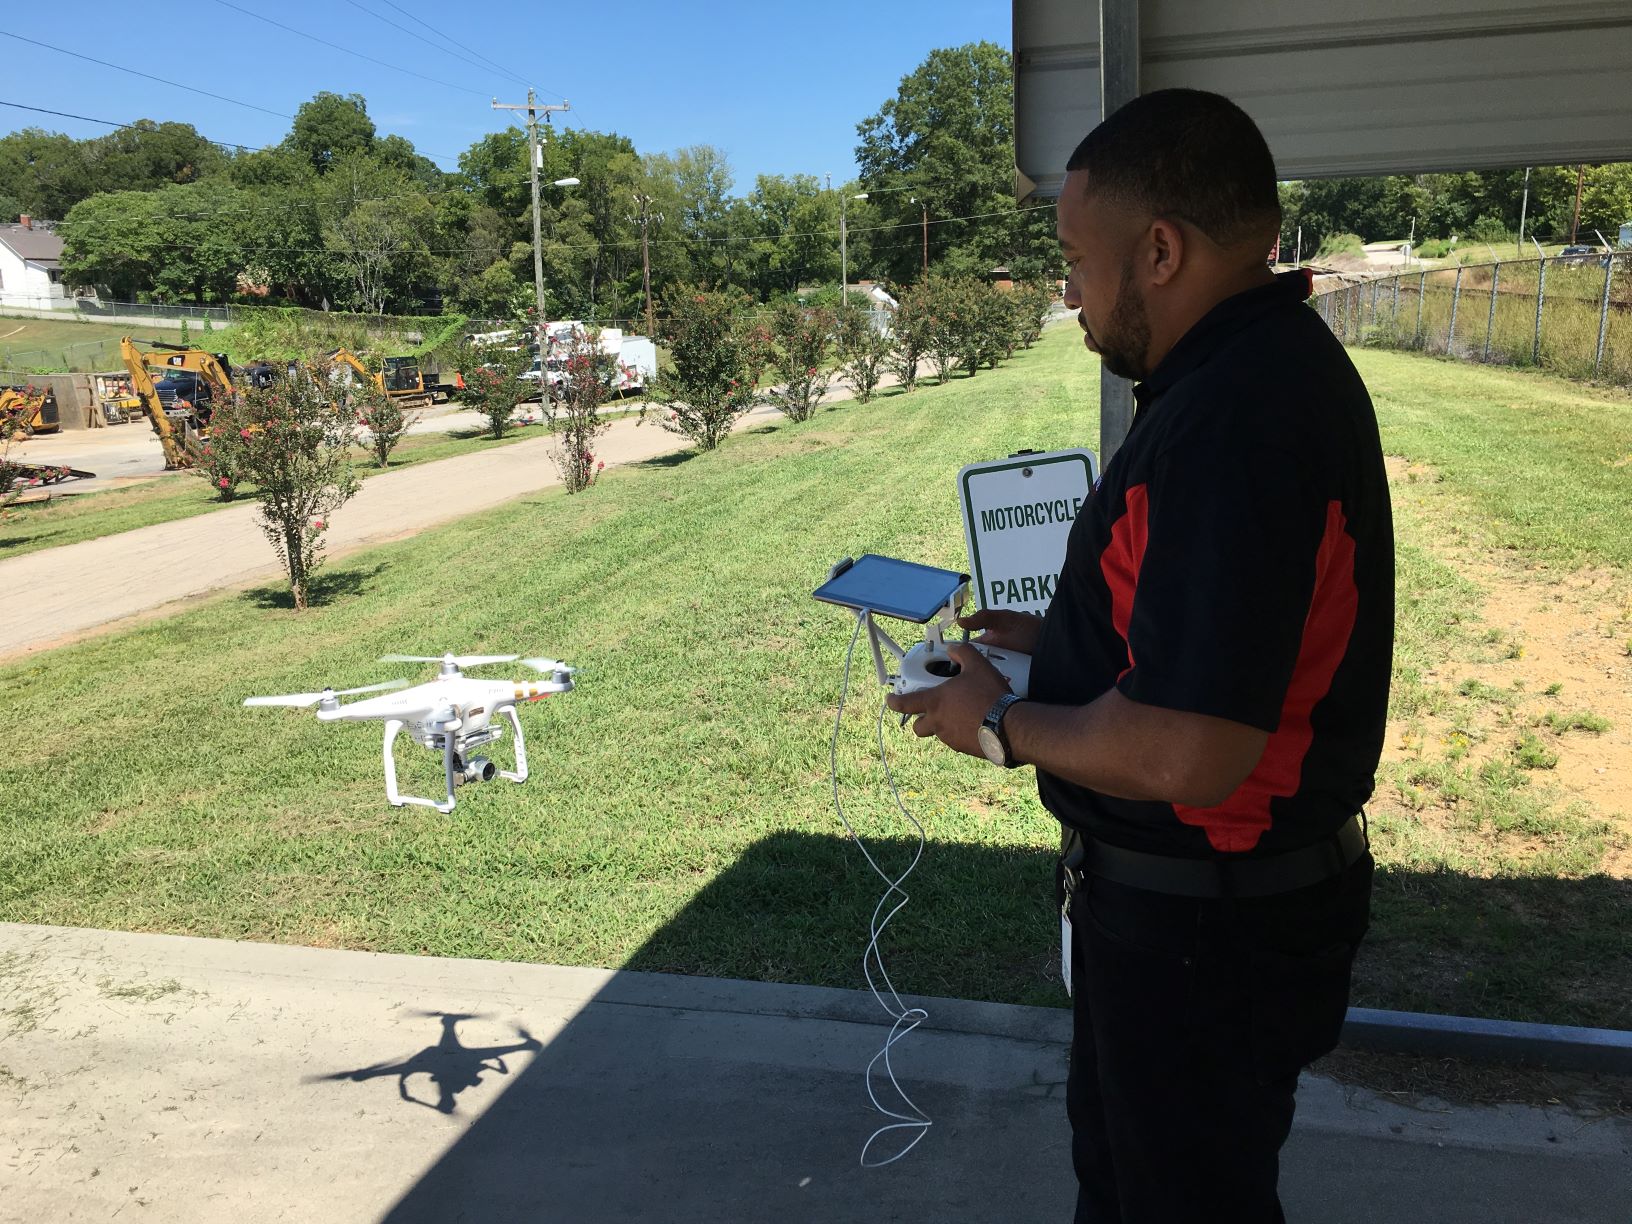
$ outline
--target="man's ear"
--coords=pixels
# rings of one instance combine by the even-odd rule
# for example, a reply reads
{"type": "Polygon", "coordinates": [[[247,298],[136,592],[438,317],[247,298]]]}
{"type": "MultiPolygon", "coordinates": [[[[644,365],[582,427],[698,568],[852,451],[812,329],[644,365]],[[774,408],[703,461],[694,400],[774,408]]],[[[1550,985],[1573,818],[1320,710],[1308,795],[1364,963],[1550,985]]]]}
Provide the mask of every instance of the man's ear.
{"type": "Polygon", "coordinates": [[[1169,283],[1178,273],[1182,266],[1185,254],[1185,237],[1180,227],[1174,222],[1158,217],[1151,224],[1147,234],[1150,283],[1157,286],[1169,283]]]}

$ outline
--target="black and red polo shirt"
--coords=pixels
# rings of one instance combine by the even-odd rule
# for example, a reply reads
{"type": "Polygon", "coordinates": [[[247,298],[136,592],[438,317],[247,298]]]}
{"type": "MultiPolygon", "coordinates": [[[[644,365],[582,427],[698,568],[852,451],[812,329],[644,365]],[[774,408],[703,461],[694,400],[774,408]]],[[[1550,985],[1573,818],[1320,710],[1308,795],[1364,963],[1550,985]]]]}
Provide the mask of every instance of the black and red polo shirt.
{"type": "Polygon", "coordinates": [[[1112,798],[1038,770],[1041,800],[1057,818],[1113,845],[1190,858],[1222,852],[1277,853],[1327,837],[1360,809],[1371,793],[1384,734],[1393,640],[1394,560],[1391,508],[1375,415],[1366,389],[1341,345],[1307,306],[1309,279],[1296,271],[1222,302],[1186,333],[1136,392],[1133,428],[1073,527],[1057,592],[1046,615],[1031,668],[1030,697],[1053,704],[1087,704],[1114,686],[1135,702],[1230,719],[1269,732],[1268,746],[1253,774],[1219,807],[1206,809],[1112,798]]]}

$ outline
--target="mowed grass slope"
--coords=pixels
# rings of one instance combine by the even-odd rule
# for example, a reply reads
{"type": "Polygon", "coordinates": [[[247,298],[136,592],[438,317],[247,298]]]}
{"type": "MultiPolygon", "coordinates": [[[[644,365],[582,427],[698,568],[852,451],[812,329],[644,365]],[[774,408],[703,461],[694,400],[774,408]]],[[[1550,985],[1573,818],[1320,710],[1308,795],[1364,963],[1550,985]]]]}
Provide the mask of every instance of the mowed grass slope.
{"type": "MultiPolygon", "coordinates": [[[[0,669],[0,711],[30,731],[30,748],[0,775],[7,811],[0,853],[0,918],[586,964],[636,963],[714,973],[852,984],[876,882],[840,836],[828,781],[828,737],[852,620],[808,597],[836,558],[873,549],[956,566],[962,550],[954,478],[963,462],[1094,438],[1094,368],[1071,346],[1054,342],[1000,370],[733,438],[721,452],[608,473],[587,495],[542,494],[335,567],[332,602],[303,616],[266,607],[271,593],[228,596],[166,621],[0,669]],[[365,683],[403,671],[370,661],[382,653],[448,650],[553,653],[583,667],[579,692],[526,709],[533,780],[464,790],[452,816],[384,804],[377,724],[319,726],[308,712],[241,709],[243,696],[365,683]],[[661,954],[640,949],[757,843],[760,880],[731,885],[764,900],[757,917],[734,912],[661,954]],[[778,834],[809,839],[800,853],[782,855],[778,834]]],[[[937,842],[972,844],[1002,876],[949,896],[947,869],[925,864],[923,893],[897,926],[907,944],[894,961],[920,991],[1043,998],[1051,829],[1025,778],[929,749],[890,725],[902,782],[937,842]]],[[[841,768],[856,783],[854,818],[865,833],[902,834],[870,759],[877,686],[858,666],[856,716],[845,729],[841,768]]],[[[429,753],[404,749],[421,793],[435,784],[429,753]]]]}
{"type": "MultiPolygon", "coordinates": [[[[719,452],[610,472],[586,495],[545,494],[348,560],[329,575],[327,604],[301,616],[278,608],[275,590],[227,596],[169,620],[0,668],[0,712],[25,743],[0,769],[0,918],[390,950],[617,966],[856,986],[867,920],[881,888],[833,814],[827,749],[852,620],[808,597],[835,558],[870,550],[962,567],[954,476],[962,464],[1026,448],[1096,445],[1098,368],[1065,326],[1003,369],[738,435],[719,452]],[[382,653],[448,650],[553,653],[583,667],[578,692],[525,709],[533,780],[464,789],[453,815],[384,804],[377,724],[318,725],[308,712],[241,709],[241,697],[431,674],[369,662],[382,653]]],[[[1522,909],[1453,844],[1387,833],[1374,947],[1410,973],[1363,970],[1356,1002],[1574,1022],[1626,1024],[1632,921],[1594,876],[1602,835],[1524,875],[1531,839],[1500,824],[1476,834],[1512,851],[1499,870],[1523,878],[1522,909]],[[1464,986],[1468,958],[1483,956],[1521,984],[1498,990],[1464,986]],[[1560,920],[1587,887],[1591,927],[1560,920]],[[1500,940],[1485,940],[1490,912],[1501,919],[1500,940]],[[1603,989],[1568,989],[1590,974],[1603,989]]],[[[1055,825],[1037,804],[1029,771],[1004,772],[919,743],[888,719],[882,729],[903,795],[931,840],[886,948],[895,983],[914,992],[1059,1005],[1051,889],[1055,825]]],[[[1457,368],[1393,354],[1358,354],[1383,414],[1386,448],[1436,466],[1517,544],[1575,564],[1619,565],[1619,540],[1582,499],[1561,498],[1551,519],[1527,511],[1525,480],[1588,488],[1608,456],[1632,452],[1628,404],[1555,381],[1482,370],[1472,393],[1430,379],[1457,368]],[[1550,447],[1530,447],[1530,432],[1551,411],[1550,447]]],[[[1477,593],[1438,557],[1429,519],[1402,514],[1400,698],[1425,701],[1425,660],[1478,648],[1477,593]]],[[[912,854],[876,760],[877,687],[861,650],[838,756],[847,813],[897,872],[912,854]]],[[[424,794],[437,784],[429,753],[404,746],[405,783],[424,794]]]]}

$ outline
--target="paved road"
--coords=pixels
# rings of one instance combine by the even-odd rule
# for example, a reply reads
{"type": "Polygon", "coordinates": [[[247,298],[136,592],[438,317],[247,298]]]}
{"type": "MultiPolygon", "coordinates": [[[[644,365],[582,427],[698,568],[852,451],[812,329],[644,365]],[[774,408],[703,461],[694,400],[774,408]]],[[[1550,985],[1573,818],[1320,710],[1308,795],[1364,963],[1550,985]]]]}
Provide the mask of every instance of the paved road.
{"type": "MultiPolygon", "coordinates": [[[[311,949],[46,927],[0,926],[0,1219],[23,1221],[267,1222],[536,1224],[920,1221],[972,1224],[1067,1220],[1073,1195],[1062,1090],[1068,1018],[1062,1010],[923,999],[931,1021],[895,1047],[896,1068],[934,1124],[914,1151],[884,1169],[859,1168],[861,1145],[880,1122],[867,1104],[861,1072],[886,1035],[878,1005],[862,992],[654,974],[311,949]]],[[[1626,1224],[1632,1199],[1632,1122],[1577,1118],[1562,1109],[1416,1107],[1308,1077],[1283,1163],[1282,1190],[1291,1221],[1307,1224],[1626,1224]]]]}
{"type": "MultiPolygon", "coordinates": [[[[248,503],[199,516],[0,560],[0,658],[26,654],[194,596],[278,576],[282,571],[254,519],[257,507],[248,503]]],[[[330,557],[407,535],[561,483],[550,454],[551,438],[539,436],[504,447],[379,474],[364,482],[355,498],[337,513],[327,536],[330,557]]],[[[685,446],[683,439],[654,424],[623,417],[612,422],[598,449],[609,467],[655,457],[685,446]]],[[[145,441],[139,437],[95,440],[109,455],[122,454],[145,441]]],[[[739,422],[739,428],[761,423],[775,411],[762,407],[739,422]]],[[[456,414],[433,423],[446,429],[463,419],[456,414]]]]}

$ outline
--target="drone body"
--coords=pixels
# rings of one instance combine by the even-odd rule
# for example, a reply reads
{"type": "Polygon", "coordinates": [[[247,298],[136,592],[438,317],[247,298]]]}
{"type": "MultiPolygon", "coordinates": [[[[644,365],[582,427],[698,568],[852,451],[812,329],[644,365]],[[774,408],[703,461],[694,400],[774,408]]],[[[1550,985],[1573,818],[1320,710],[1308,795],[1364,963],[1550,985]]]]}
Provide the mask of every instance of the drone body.
{"type": "Polygon", "coordinates": [[[533,681],[483,680],[465,676],[461,667],[515,661],[516,655],[458,656],[449,654],[438,657],[387,655],[381,661],[409,662],[436,661],[442,665],[437,679],[410,688],[401,680],[357,689],[245,699],[244,705],[316,706],[319,722],[377,720],[384,722],[383,759],[387,799],[393,806],[424,805],[445,813],[453,811],[457,785],[500,777],[520,784],[528,778],[525,739],[515,705],[570,691],[574,669],[554,659],[532,658],[520,660],[547,678],[533,681]],[[394,748],[397,737],[405,730],[417,744],[442,754],[446,796],[442,801],[399,793],[394,748]],[[503,738],[501,718],[509,724],[515,736],[515,769],[505,771],[474,751],[503,738]],[[346,704],[340,701],[341,696],[390,689],[399,691],[346,704]]]}

